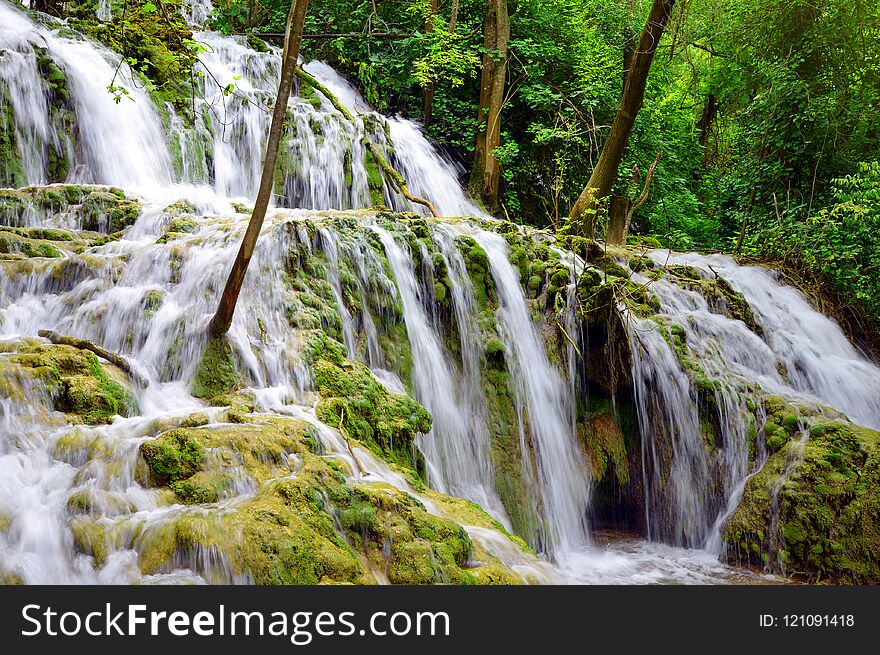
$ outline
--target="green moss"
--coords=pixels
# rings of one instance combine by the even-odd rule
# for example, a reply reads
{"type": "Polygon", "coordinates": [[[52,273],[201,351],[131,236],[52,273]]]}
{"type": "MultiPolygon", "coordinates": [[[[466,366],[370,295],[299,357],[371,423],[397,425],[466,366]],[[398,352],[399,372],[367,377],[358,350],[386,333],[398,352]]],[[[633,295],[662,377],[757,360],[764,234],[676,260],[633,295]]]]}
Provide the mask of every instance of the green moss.
{"type": "Polygon", "coordinates": [[[636,255],[631,258],[628,263],[630,269],[634,272],[641,272],[655,268],[654,261],[649,257],[642,255],[636,255]]]}
{"type": "Polygon", "coordinates": [[[226,337],[210,339],[199,363],[193,383],[192,393],[195,397],[207,400],[231,391],[240,383],[240,377],[236,370],[232,349],[226,337]]]}
{"type": "MultiPolygon", "coordinates": [[[[236,571],[259,584],[309,584],[339,582],[375,582],[373,571],[395,583],[417,584],[450,583],[516,583],[519,579],[497,560],[480,551],[481,564],[469,563],[474,546],[459,522],[430,515],[418,500],[384,483],[350,484],[336,460],[314,454],[306,424],[291,418],[250,417],[245,424],[176,429],[140,446],[154,482],[170,484],[180,502],[213,503],[224,495],[222,472],[217,463],[238,462],[259,485],[255,495],[225,507],[224,512],[184,512],[167,522],[150,524],[136,539],[143,573],[171,571],[177,558],[198,548],[209,548],[226,556],[236,571]],[[283,471],[288,453],[296,453],[296,475],[283,471]]],[[[431,492],[431,499],[468,523],[493,528],[495,523],[475,505],[431,492]]],[[[97,556],[108,538],[95,523],[83,523],[76,527],[78,549],[97,556]]]]}
{"type": "Polygon", "coordinates": [[[383,206],[385,201],[384,192],[384,178],[380,168],[369,149],[367,147],[364,151],[364,166],[366,171],[368,186],[371,202],[373,206],[383,206]]]}
{"type": "Polygon", "coordinates": [[[588,428],[584,429],[586,452],[590,462],[593,475],[597,482],[603,482],[608,474],[613,470],[617,482],[622,485],[628,484],[630,480],[630,472],[626,445],[623,433],[616,419],[611,414],[595,414],[589,420],[588,428]]]}
{"type": "Polygon", "coordinates": [[[153,316],[161,307],[164,300],[164,296],[162,292],[158,290],[150,290],[144,295],[143,305],[144,315],[148,317],[153,316]]]}
{"type": "Polygon", "coordinates": [[[75,547],[79,552],[92,557],[97,568],[103,567],[108,553],[108,543],[106,526],[102,524],[86,519],[76,519],[69,524],[75,547]]]}
{"type": "Polygon", "coordinates": [[[191,433],[183,428],[165,433],[156,439],[144,442],[140,447],[140,453],[146,463],[149,473],[149,481],[153,484],[159,486],[165,485],[186,479],[194,475],[201,468],[205,455],[205,450],[202,442],[191,433]]]}
{"type": "Polygon", "coordinates": [[[431,416],[424,408],[408,396],[391,393],[375,379],[366,367],[346,359],[344,346],[318,331],[308,344],[306,357],[312,368],[315,387],[321,398],[316,407],[318,418],[334,427],[342,426],[348,436],[363,442],[387,458],[412,466],[411,444],[416,434],[431,431],[431,416]]]}
{"type": "Polygon", "coordinates": [[[250,32],[246,37],[248,46],[253,50],[260,53],[267,53],[271,51],[269,45],[262,39],[250,32]]]}
{"type": "Polygon", "coordinates": [[[0,254],[20,254],[26,257],[41,257],[56,258],[61,256],[60,252],[53,244],[46,241],[28,238],[6,230],[0,230],[0,254]]]}
{"type": "MultiPolygon", "coordinates": [[[[803,458],[794,457],[790,448],[780,447],[769,459],[761,471],[748,480],[740,505],[724,529],[724,538],[730,547],[729,558],[742,562],[782,562],[788,575],[805,577],[813,581],[823,578],[833,581],[862,584],[880,582],[880,433],[842,421],[828,423],[823,421],[811,435],[803,449],[803,458]],[[773,523],[772,497],[774,488],[778,489],[778,522],[773,523]],[[793,466],[788,480],[781,478],[786,468],[793,466]]],[[[788,441],[786,429],[777,427],[771,434],[788,441]]]]}
{"type": "Polygon", "coordinates": [[[488,305],[496,303],[494,284],[489,272],[490,268],[488,256],[483,248],[471,237],[460,237],[456,242],[462,253],[468,274],[471,280],[476,302],[479,309],[485,309],[488,305]]]}
{"type": "Polygon", "coordinates": [[[234,481],[231,475],[217,471],[200,471],[183,480],[176,480],[169,485],[181,502],[187,504],[213,503],[218,501],[233,487],[234,481]]]}
{"type": "Polygon", "coordinates": [[[111,192],[103,191],[92,191],[82,202],[79,212],[82,229],[109,234],[123,230],[133,224],[137,219],[141,210],[141,205],[139,201],[123,199],[111,192]]]}
{"type": "Polygon", "coordinates": [[[125,379],[123,374],[110,365],[102,365],[93,353],[62,345],[34,345],[21,348],[11,361],[33,370],[35,375],[44,381],[52,391],[56,408],[68,414],[71,419],[90,424],[110,423],[116,415],[129,416],[138,410],[136,400],[120,381],[125,379]],[[115,379],[111,378],[107,371],[113,372],[115,379]]]}

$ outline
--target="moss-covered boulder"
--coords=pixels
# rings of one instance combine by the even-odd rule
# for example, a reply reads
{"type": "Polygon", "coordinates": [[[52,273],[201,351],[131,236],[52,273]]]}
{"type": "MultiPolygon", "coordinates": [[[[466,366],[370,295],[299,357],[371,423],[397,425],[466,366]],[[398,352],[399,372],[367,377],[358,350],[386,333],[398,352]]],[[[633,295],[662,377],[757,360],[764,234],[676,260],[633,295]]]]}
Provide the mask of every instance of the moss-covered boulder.
{"type": "Polygon", "coordinates": [[[109,234],[121,231],[134,223],[140,214],[141,206],[140,202],[122,197],[115,193],[96,190],[89,194],[83,201],[79,209],[79,213],[82,229],[109,234]]]}
{"type": "Polygon", "coordinates": [[[321,397],[316,407],[318,417],[329,425],[341,428],[347,436],[360,441],[387,459],[412,466],[412,442],[417,434],[430,432],[431,417],[429,412],[409,396],[391,392],[375,378],[365,366],[347,359],[345,348],[322,332],[316,332],[308,344],[306,356],[312,370],[315,388],[321,397]]]}
{"type": "Polygon", "coordinates": [[[136,399],[128,388],[125,375],[114,366],[101,362],[94,353],[63,345],[48,345],[32,343],[23,345],[10,358],[10,362],[30,370],[32,374],[43,382],[51,392],[57,410],[65,412],[71,420],[91,424],[110,423],[116,415],[129,416],[137,411],[136,399]]]}
{"type": "MultiPolygon", "coordinates": [[[[167,521],[129,529],[124,521],[109,527],[83,516],[75,520],[74,539],[79,550],[98,559],[117,547],[134,547],[143,573],[168,572],[198,552],[210,551],[231,565],[235,573],[259,584],[367,583],[382,581],[403,584],[468,583],[517,583],[520,579],[491,554],[475,548],[462,523],[505,531],[473,504],[429,491],[430,500],[455,519],[431,515],[417,498],[384,483],[353,481],[341,459],[323,452],[309,423],[290,418],[252,415],[239,424],[213,424],[187,428],[175,428],[140,446],[146,480],[153,486],[171,489],[177,502],[199,504],[223,502],[221,475],[234,469],[254,482],[257,492],[206,512],[199,508],[184,510],[167,521]]],[[[528,548],[513,538],[512,542],[529,554],[528,548]]]]}
{"type": "Polygon", "coordinates": [[[822,580],[860,584],[880,582],[880,433],[850,423],[842,419],[830,420],[821,417],[799,418],[791,414],[799,426],[809,424],[809,435],[805,443],[790,436],[801,428],[784,425],[786,421],[773,422],[768,444],[774,439],[773,452],[762,469],[748,480],[738,508],[724,527],[723,536],[728,547],[727,557],[732,562],[783,570],[786,574],[816,582],[822,580]]]}
{"type": "Polygon", "coordinates": [[[228,337],[210,338],[198,365],[193,383],[192,394],[198,398],[209,400],[232,391],[240,382],[240,377],[236,369],[234,355],[228,337]]]}

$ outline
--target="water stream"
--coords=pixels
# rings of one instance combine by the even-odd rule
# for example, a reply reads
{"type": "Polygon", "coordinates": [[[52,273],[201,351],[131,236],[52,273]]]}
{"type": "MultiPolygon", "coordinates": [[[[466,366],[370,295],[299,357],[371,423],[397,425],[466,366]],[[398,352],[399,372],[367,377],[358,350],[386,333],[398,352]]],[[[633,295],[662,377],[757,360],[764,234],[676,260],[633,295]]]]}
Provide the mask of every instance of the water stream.
{"type": "MultiPolygon", "coordinates": [[[[344,231],[319,210],[370,209],[378,196],[387,207],[425,214],[373,175],[362,140],[379,142],[415,192],[431,200],[443,216],[485,216],[461,188],[462,169],[429,141],[416,122],[376,114],[350,83],[321,61],[305,67],[360,119],[351,124],[319,92],[291,96],[274,207],[267,218],[229,335],[238,363],[262,414],[300,418],[314,425],[324,448],[346,462],[351,480],[383,481],[420,499],[430,513],[441,511],[400,474],[362,447],[350,451],[342,435],[314,415],[311,377],[287,314],[284,262],[296,245],[322,256],[349,358],[366,364],[389,390],[409,393],[433,414],[433,430],[417,440],[431,488],[478,503],[509,530],[512,516],[499,497],[482,377],[487,352],[475,295],[459,239],[472,238],[485,252],[498,303],[494,315],[515,402],[523,472],[540,525],[531,545],[541,557],[526,554],[500,531],[466,525],[472,538],[529,582],[618,583],[693,583],[766,581],[719,563],[722,523],[735,509],[748,479],[768,458],[760,437],[758,456],[749,458],[749,430],[761,431],[759,390],[837,409],[863,425],[880,428],[880,370],[849,343],[839,326],[764,268],[738,265],[731,257],[649,252],[657,266],[689,265],[708,281],[719,275],[747,299],[762,334],[729,316],[688,285],[635,273],[632,279],[650,287],[661,308],[651,320],[628,316],[633,386],[641,444],[645,536],[594,533],[589,521],[593,481],[577,438],[577,346],[582,340],[575,306],[565,307],[560,320],[570,338],[564,367],[552,361],[519,272],[510,262],[507,240],[478,220],[440,222],[418,237],[405,225],[392,226],[373,211],[361,212],[344,231]],[[412,361],[410,371],[388,355],[381,317],[370,310],[382,293],[398,302],[412,361]],[[695,385],[661,331],[675,324],[691,353],[714,384],[709,392],[695,385]],[[720,447],[708,451],[701,427],[700,401],[711,393],[720,447]],[[434,278],[442,268],[451,288],[446,310],[435,295],[434,278]],[[668,480],[660,474],[671,451],[668,480]]],[[[228,469],[233,491],[210,508],[179,505],[137,482],[138,446],[156,435],[159,425],[197,411],[208,414],[208,430],[223,427],[223,413],[191,396],[191,381],[206,341],[204,334],[249,217],[246,210],[256,191],[280,60],[277,49],[256,53],[243,38],[197,31],[205,71],[192,124],[169,106],[156,106],[140,79],[107,48],[34,21],[4,0],[0,2],[0,108],[11,113],[18,170],[0,172],[17,187],[46,184],[59,157],[71,163],[63,181],[116,186],[144,202],[140,215],[119,239],[53,259],[33,258],[18,263],[26,273],[13,275],[0,265],[0,365],[17,343],[47,329],[94,341],[127,357],[149,383],[137,392],[140,415],[101,426],[67,425],[44,387],[29,383],[24,396],[0,396],[0,520],[0,567],[27,583],[248,582],[218,550],[201,548],[176,556],[172,569],[149,577],[139,572],[138,556],[182,514],[219,512],[255,494],[255,482],[236,466],[228,469]],[[102,567],[73,545],[77,516],[71,503],[85,494],[115,536],[102,567]],[[64,73],[69,99],[62,113],[42,70],[46,57],[64,73]],[[195,226],[163,241],[170,223],[183,213],[195,226]],[[148,298],[162,303],[146,312],[148,298]]],[[[34,207],[17,221],[22,225],[80,230],[78,212],[34,207]]],[[[210,3],[193,3],[184,8],[194,26],[204,23],[210,3]]],[[[585,264],[572,256],[571,270],[579,274],[585,264]]],[[[101,4],[101,19],[110,19],[110,5],[101,4]]]]}

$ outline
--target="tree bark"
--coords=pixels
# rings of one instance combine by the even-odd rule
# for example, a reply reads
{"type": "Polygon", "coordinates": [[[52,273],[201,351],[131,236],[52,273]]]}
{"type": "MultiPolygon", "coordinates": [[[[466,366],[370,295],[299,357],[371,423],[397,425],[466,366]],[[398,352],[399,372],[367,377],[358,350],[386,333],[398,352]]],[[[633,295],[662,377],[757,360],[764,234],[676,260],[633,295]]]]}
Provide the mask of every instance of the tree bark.
{"type": "Polygon", "coordinates": [[[208,327],[209,335],[216,338],[225,334],[229,329],[243,281],[272,196],[275,168],[281,134],[294,79],[305,17],[309,0],[293,0],[288,16],[279,87],[274,106],[270,130],[263,165],[260,185],[253,213],[228,278],[216,312],[208,327]]]}
{"type": "Polygon", "coordinates": [[[699,141],[700,145],[705,147],[708,142],[713,124],[718,112],[716,97],[713,93],[709,93],[704,104],[703,112],[698,123],[699,141]]]}
{"type": "Polygon", "coordinates": [[[608,196],[617,177],[617,172],[637,114],[642,104],[649,70],[657,48],[676,0],[654,0],[626,77],[621,101],[598,161],[587,184],[572,208],[570,218],[573,224],[578,227],[580,232],[591,238],[595,236],[596,214],[600,202],[608,196]]]}
{"type": "Polygon", "coordinates": [[[501,124],[500,119],[504,98],[510,27],[507,0],[489,0],[489,6],[484,25],[484,46],[486,51],[483,56],[477,134],[474,165],[472,170],[470,186],[472,194],[482,197],[488,210],[492,212],[497,211],[500,179],[500,165],[493,151],[500,145],[501,124]]]}
{"type": "Polygon", "coordinates": [[[146,388],[149,383],[143,376],[133,369],[130,362],[119,354],[112,352],[93,342],[88,340],[62,335],[54,331],[46,330],[39,330],[37,334],[55,344],[70,346],[82,350],[87,350],[104,359],[126,373],[133,382],[140,388],[146,388]]]}
{"type": "Polygon", "coordinates": [[[662,156],[662,152],[657,154],[646,175],[643,189],[634,201],[626,197],[620,198],[615,196],[612,200],[608,228],[606,234],[606,243],[610,245],[624,245],[635,211],[647,200],[651,183],[657,166],[662,156]]]}
{"type": "Polygon", "coordinates": [[[44,13],[56,16],[57,17],[63,17],[63,11],[59,0],[34,0],[32,7],[33,10],[44,13]]]}
{"type": "Polygon", "coordinates": [[[608,225],[605,236],[606,243],[610,245],[619,245],[625,242],[627,228],[628,228],[626,219],[632,205],[632,200],[624,192],[613,195],[609,204],[608,213],[608,225]]]}

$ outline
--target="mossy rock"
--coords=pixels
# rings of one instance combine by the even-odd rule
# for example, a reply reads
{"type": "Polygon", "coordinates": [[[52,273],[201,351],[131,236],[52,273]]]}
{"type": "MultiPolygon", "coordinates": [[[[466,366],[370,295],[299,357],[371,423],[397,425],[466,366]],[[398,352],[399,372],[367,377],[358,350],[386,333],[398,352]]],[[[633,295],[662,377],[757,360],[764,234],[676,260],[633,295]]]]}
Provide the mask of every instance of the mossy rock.
{"type": "Polygon", "coordinates": [[[596,414],[591,417],[585,430],[585,453],[591,465],[592,474],[597,482],[602,482],[613,472],[614,477],[620,485],[624,486],[630,483],[630,471],[625,440],[622,430],[615,417],[608,414],[596,414]]]}
{"type": "Polygon", "coordinates": [[[30,345],[22,347],[9,361],[32,370],[35,376],[42,380],[52,392],[56,409],[65,412],[73,420],[90,424],[111,423],[116,415],[129,416],[137,412],[136,399],[128,389],[124,374],[110,364],[102,364],[93,353],[64,345],[30,345]]]}
{"type": "Polygon", "coordinates": [[[343,428],[347,436],[361,441],[386,458],[412,466],[411,444],[417,434],[430,432],[431,414],[410,397],[389,392],[363,365],[346,359],[345,347],[322,332],[317,332],[308,344],[306,357],[312,368],[315,387],[321,397],[316,407],[318,417],[329,425],[343,428]]]}
{"type": "MultiPolygon", "coordinates": [[[[350,483],[334,457],[319,456],[307,424],[291,418],[256,416],[239,425],[216,425],[175,429],[141,445],[152,483],[171,486],[178,502],[206,505],[223,499],[222,463],[239,463],[259,484],[255,494],[215,512],[185,511],[167,522],[152,524],[138,533],[134,545],[144,574],[171,571],[178,560],[198,547],[223,554],[238,573],[259,584],[375,583],[374,573],[397,584],[472,583],[517,583],[520,579],[493,556],[479,552],[480,562],[472,562],[473,545],[461,523],[429,514],[417,499],[384,483],[350,483]],[[289,457],[296,458],[296,473],[292,473],[287,464],[289,457]]],[[[111,537],[99,524],[79,520],[74,530],[77,549],[98,559],[105,557],[111,537]]],[[[493,528],[497,525],[474,504],[432,492],[430,498],[463,522],[493,528]]]]}
{"type": "Polygon", "coordinates": [[[233,390],[240,384],[240,377],[236,369],[234,355],[228,339],[224,337],[210,339],[199,363],[193,383],[192,393],[195,397],[209,400],[233,390]]]}
{"type": "Polygon", "coordinates": [[[794,444],[786,446],[790,435],[784,427],[774,426],[771,439],[784,440],[759,472],[749,479],[738,507],[723,529],[723,537],[728,546],[728,557],[731,561],[751,564],[782,563],[786,574],[816,582],[823,579],[833,582],[864,584],[880,582],[880,433],[840,420],[827,421],[823,416],[801,418],[811,425],[809,437],[800,454],[794,444]],[[778,522],[773,523],[773,489],[777,490],[778,522]],[[783,477],[788,468],[791,472],[788,478],[783,477]]]}
{"type": "Polygon", "coordinates": [[[185,480],[196,474],[202,467],[205,456],[205,448],[201,440],[194,436],[192,431],[185,429],[177,429],[168,432],[153,440],[144,442],[140,447],[140,453],[147,465],[150,483],[157,486],[161,486],[185,480]]]}
{"type": "Polygon", "coordinates": [[[134,224],[140,214],[141,206],[139,201],[125,199],[114,193],[102,190],[91,192],[83,201],[79,211],[82,229],[107,234],[118,232],[134,224]]]}
{"type": "Polygon", "coordinates": [[[46,240],[36,239],[29,238],[6,230],[0,230],[0,255],[7,254],[19,254],[25,257],[41,257],[56,258],[62,256],[56,246],[46,240]]]}

